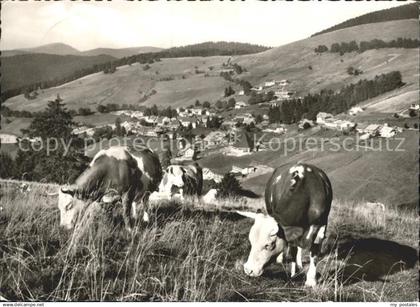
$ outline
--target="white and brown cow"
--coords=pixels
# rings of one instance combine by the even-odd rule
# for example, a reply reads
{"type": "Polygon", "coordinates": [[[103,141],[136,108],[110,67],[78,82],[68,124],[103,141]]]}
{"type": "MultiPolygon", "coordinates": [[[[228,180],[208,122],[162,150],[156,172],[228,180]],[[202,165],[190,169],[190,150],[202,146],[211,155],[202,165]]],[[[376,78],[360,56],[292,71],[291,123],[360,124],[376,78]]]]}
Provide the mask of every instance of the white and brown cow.
{"type": "Polygon", "coordinates": [[[143,217],[147,222],[148,218],[145,206],[150,193],[156,190],[162,177],[162,169],[157,155],[147,148],[132,153],[128,147],[115,146],[108,149],[99,151],[95,156],[88,167],[76,180],[74,184],[69,187],[60,188],[58,206],[60,210],[60,225],[68,229],[73,229],[79,216],[91,203],[95,202],[113,203],[121,201],[123,206],[123,216],[127,229],[131,229],[133,225],[133,220],[137,219],[137,206],[142,204],[144,213],[143,217]]]}
{"type": "Polygon", "coordinates": [[[197,162],[192,165],[183,166],[181,165],[172,165],[168,166],[164,173],[162,180],[159,186],[159,193],[163,195],[167,195],[171,198],[176,195],[178,197],[182,199],[184,195],[195,195],[200,196],[202,192],[203,180],[203,174],[202,169],[197,162]]]}
{"type": "Polygon", "coordinates": [[[245,216],[253,218],[255,222],[250,231],[249,238],[251,245],[251,250],[247,261],[244,265],[244,272],[250,276],[260,276],[271,259],[277,256],[277,261],[281,263],[286,247],[290,249],[292,256],[291,272],[292,276],[296,274],[296,264],[300,270],[302,266],[301,255],[302,248],[310,249],[310,264],[307,272],[305,286],[316,286],[316,265],[321,245],[325,236],[332,199],[332,191],[331,184],[326,174],[315,166],[307,164],[298,164],[282,171],[281,168],[277,168],[268,182],[265,193],[265,202],[267,214],[259,213],[237,212],[245,216]]]}

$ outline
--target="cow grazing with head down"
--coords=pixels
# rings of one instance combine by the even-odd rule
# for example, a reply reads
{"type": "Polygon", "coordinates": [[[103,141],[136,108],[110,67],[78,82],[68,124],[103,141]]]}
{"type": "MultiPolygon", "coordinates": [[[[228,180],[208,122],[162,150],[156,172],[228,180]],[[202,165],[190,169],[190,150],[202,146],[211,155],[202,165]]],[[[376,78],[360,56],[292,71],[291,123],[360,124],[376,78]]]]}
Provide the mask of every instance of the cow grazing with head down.
{"type": "Polygon", "coordinates": [[[159,186],[159,193],[170,195],[170,197],[174,196],[174,195],[178,196],[182,199],[183,195],[195,195],[200,196],[202,192],[203,180],[203,175],[202,168],[196,163],[192,165],[183,166],[181,165],[169,165],[164,173],[163,178],[159,186]]]}
{"type": "Polygon", "coordinates": [[[146,148],[136,152],[136,155],[132,154],[128,147],[115,146],[108,149],[99,151],[95,156],[88,167],[76,180],[74,184],[69,187],[64,187],[59,190],[59,199],[58,206],[60,210],[60,225],[68,229],[73,229],[78,218],[90,204],[94,202],[107,203],[113,203],[122,202],[124,219],[127,229],[131,230],[133,224],[133,220],[137,219],[137,205],[142,204],[144,213],[143,217],[147,222],[148,218],[145,207],[150,193],[156,190],[162,176],[162,172],[160,162],[156,154],[146,148]]]}
{"type": "Polygon", "coordinates": [[[247,261],[244,265],[244,272],[250,276],[260,276],[266,266],[275,256],[280,263],[287,246],[291,252],[292,257],[291,272],[292,276],[296,274],[296,265],[302,269],[301,254],[302,248],[310,249],[310,264],[307,272],[305,286],[316,286],[316,265],[321,245],[325,236],[332,199],[332,190],[330,181],[324,172],[317,167],[307,164],[297,164],[283,171],[278,167],[268,182],[265,193],[266,214],[261,213],[237,212],[245,216],[253,218],[255,221],[249,233],[249,239],[251,243],[251,250],[247,261]]]}

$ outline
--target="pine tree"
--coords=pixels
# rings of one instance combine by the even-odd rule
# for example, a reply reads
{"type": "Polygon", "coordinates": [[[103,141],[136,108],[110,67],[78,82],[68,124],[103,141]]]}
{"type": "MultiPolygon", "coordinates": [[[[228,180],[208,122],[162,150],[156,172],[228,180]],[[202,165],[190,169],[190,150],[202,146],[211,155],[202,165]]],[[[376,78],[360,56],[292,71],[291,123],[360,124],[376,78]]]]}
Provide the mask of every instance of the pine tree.
{"type": "Polygon", "coordinates": [[[58,96],[57,99],[49,102],[45,111],[37,114],[26,132],[29,137],[41,137],[40,146],[32,147],[28,141],[23,141],[20,147],[26,150],[19,149],[16,159],[16,177],[21,178],[23,177],[28,180],[44,180],[48,182],[64,183],[73,182],[78,175],[86,168],[88,161],[83,152],[83,141],[71,133],[74,125],[71,114],[60,101],[61,100],[58,96]]]}

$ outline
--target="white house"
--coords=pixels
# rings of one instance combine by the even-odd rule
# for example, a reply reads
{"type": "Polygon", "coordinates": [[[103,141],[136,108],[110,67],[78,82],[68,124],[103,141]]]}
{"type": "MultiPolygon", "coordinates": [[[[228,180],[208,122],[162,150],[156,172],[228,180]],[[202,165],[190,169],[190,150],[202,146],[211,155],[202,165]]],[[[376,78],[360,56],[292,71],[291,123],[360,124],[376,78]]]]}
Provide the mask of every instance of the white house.
{"type": "Polygon", "coordinates": [[[198,124],[198,120],[196,118],[186,117],[182,117],[184,118],[179,118],[179,123],[184,127],[189,127],[190,123],[193,129],[195,129],[196,128],[198,124]]]}
{"type": "Polygon", "coordinates": [[[319,112],[316,117],[316,122],[317,124],[322,125],[326,123],[328,119],[332,119],[333,117],[333,115],[329,113],[323,112],[319,112]]]}
{"type": "Polygon", "coordinates": [[[273,79],[272,81],[267,81],[264,83],[264,87],[267,88],[274,86],[276,83],[273,79]]]}
{"type": "Polygon", "coordinates": [[[235,104],[235,109],[240,109],[245,107],[248,106],[247,103],[246,103],[242,101],[237,101],[235,104]]]}
{"type": "Polygon", "coordinates": [[[419,111],[419,104],[414,104],[413,102],[409,108],[409,110],[419,111]]]}
{"type": "Polygon", "coordinates": [[[275,96],[276,96],[280,99],[288,99],[292,97],[294,93],[290,91],[275,91],[275,96]]]}
{"type": "Polygon", "coordinates": [[[284,79],[283,80],[277,81],[275,82],[280,86],[285,86],[290,83],[288,80],[284,79]]]}
{"type": "Polygon", "coordinates": [[[364,111],[361,107],[354,106],[356,107],[352,107],[349,111],[349,113],[348,111],[349,115],[355,116],[355,115],[364,111]]]}
{"type": "Polygon", "coordinates": [[[245,90],[240,90],[238,93],[239,96],[243,96],[245,94],[244,91],[245,90]]]}
{"type": "Polygon", "coordinates": [[[394,127],[387,126],[389,125],[385,123],[384,126],[381,127],[379,131],[379,134],[381,137],[388,138],[395,136],[396,132],[397,134],[397,129],[394,127]]]}
{"type": "Polygon", "coordinates": [[[193,108],[189,109],[193,115],[202,115],[203,109],[199,108],[193,108]]]}
{"type": "Polygon", "coordinates": [[[3,144],[13,144],[17,143],[17,136],[10,134],[0,134],[0,143],[3,144]]]}

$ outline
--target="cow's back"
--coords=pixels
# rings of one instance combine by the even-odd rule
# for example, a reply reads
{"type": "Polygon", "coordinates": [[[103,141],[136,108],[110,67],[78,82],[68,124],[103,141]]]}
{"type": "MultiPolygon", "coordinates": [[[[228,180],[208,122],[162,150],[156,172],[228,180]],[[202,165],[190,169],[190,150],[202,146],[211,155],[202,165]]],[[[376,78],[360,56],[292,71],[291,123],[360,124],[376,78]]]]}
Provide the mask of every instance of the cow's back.
{"type": "Polygon", "coordinates": [[[307,164],[299,164],[283,170],[279,168],[275,170],[267,185],[265,196],[267,213],[274,217],[281,226],[300,226],[304,228],[314,224],[326,224],[332,201],[332,193],[331,184],[328,178],[324,172],[315,166],[307,164]]]}

